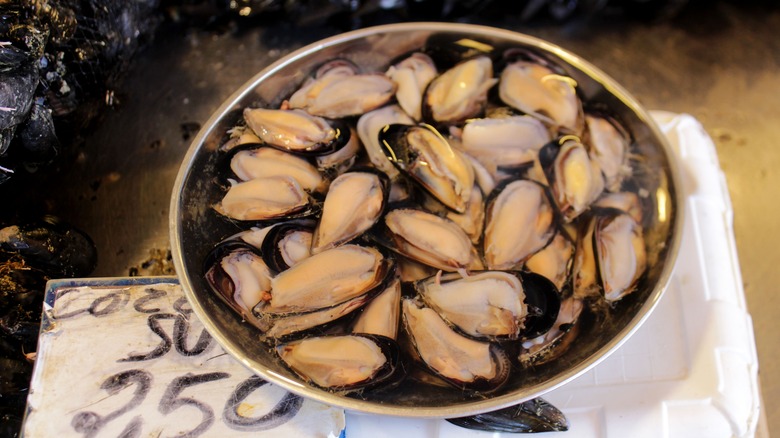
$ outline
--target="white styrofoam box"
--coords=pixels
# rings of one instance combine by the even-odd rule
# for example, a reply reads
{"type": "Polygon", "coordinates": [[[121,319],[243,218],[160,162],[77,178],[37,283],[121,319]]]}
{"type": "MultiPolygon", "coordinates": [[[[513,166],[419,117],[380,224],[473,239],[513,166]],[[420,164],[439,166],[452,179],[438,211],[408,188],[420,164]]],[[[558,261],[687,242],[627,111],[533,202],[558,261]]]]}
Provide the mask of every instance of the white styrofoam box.
{"type": "MultiPolygon", "coordinates": [[[[686,437],[709,438],[754,436],[761,407],[757,377],[758,364],[751,320],[746,308],[732,230],[733,212],[713,143],[700,124],[692,116],[657,112],[653,115],[679,155],[686,212],[679,257],[668,288],[654,311],[630,339],[601,363],[571,382],[543,396],[563,411],[570,422],[570,431],[543,435],[563,438],[686,437]]],[[[240,430],[225,422],[226,405],[256,422],[283,394],[265,387],[239,405],[227,403],[233,391],[251,376],[239,363],[221,355],[215,345],[210,352],[189,357],[166,354],[143,365],[153,378],[140,404],[112,418],[108,414],[132,398],[134,389],[105,383],[125,370],[127,363],[117,360],[136,353],[152,351],[162,338],[143,313],[152,310],[152,301],[138,307],[119,300],[126,312],[116,312],[110,317],[62,320],[60,326],[48,327],[42,336],[28,403],[29,412],[25,425],[26,436],[74,435],[74,421],[82,412],[94,412],[102,433],[115,426],[113,437],[134,424],[142,424],[130,432],[171,432],[199,424],[212,411],[210,429],[202,436],[229,436],[247,433],[284,437],[345,434],[347,438],[425,438],[448,437],[459,438],[506,437],[515,435],[467,430],[441,420],[408,419],[349,413],[307,401],[309,407],[282,426],[261,431],[240,430]],[[180,378],[190,375],[230,373],[218,391],[211,381],[198,385],[180,378]],[[206,403],[199,408],[185,399],[206,403]],[[175,416],[178,425],[169,424],[175,416]]],[[[94,302],[96,294],[134,282],[150,285],[174,281],[170,279],[141,279],[73,280],[58,286],[86,287],[82,302],[61,302],[81,308],[94,302]]],[[[181,312],[181,289],[174,285],[167,289],[169,300],[157,302],[163,313],[181,312]]],[[[194,328],[185,344],[191,349],[201,328],[194,328]]],[[[163,332],[171,332],[173,321],[164,320],[163,332]]],[[[98,310],[114,302],[107,298],[99,303],[98,310]]],[[[87,430],[88,422],[82,422],[79,430],[87,430]]]]}
{"type": "MultiPolygon", "coordinates": [[[[543,397],[564,412],[570,423],[569,432],[544,433],[544,437],[567,438],[689,438],[750,437],[755,435],[760,409],[757,359],[751,319],[747,311],[733,234],[733,214],[724,176],[719,166],[714,144],[699,122],[690,115],[654,112],[653,116],[679,156],[686,213],[680,252],[670,284],[653,313],[628,341],[590,371],[543,397]]],[[[452,437],[508,437],[517,435],[463,430],[442,420],[379,418],[347,412],[347,438],[388,438],[402,435],[407,438],[452,437]]]]}

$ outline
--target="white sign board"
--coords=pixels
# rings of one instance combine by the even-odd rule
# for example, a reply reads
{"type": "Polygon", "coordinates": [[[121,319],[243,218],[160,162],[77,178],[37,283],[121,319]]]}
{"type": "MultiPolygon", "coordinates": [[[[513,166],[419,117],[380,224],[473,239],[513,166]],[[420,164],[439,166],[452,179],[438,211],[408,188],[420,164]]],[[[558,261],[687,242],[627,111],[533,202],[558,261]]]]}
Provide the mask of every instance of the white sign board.
{"type": "Polygon", "coordinates": [[[337,437],[344,434],[345,418],[343,410],[301,398],[263,380],[245,368],[223,351],[194,315],[175,279],[160,284],[161,279],[117,280],[95,280],[85,283],[59,281],[50,283],[35,368],[28,399],[28,411],[23,431],[25,437],[81,436],[86,437],[165,437],[232,436],[337,437]]]}

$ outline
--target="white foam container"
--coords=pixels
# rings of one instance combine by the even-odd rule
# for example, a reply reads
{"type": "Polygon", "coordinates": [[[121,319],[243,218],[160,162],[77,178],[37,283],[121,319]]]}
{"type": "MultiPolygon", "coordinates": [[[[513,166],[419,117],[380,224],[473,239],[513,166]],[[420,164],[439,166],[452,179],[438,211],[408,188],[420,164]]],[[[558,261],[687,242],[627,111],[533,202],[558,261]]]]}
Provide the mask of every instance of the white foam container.
{"type": "MultiPolygon", "coordinates": [[[[756,437],[761,404],[758,380],[758,364],[751,318],[747,310],[733,233],[733,212],[724,175],[720,168],[714,144],[700,123],[689,115],[654,111],[653,116],[677,153],[683,174],[683,198],[687,211],[680,250],[671,282],[654,312],[627,342],[593,369],[543,397],[564,412],[570,423],[569,432],[544,433],[544,438],[659,438],[689,438],[756,437]]],[[[464,430],[445,421],[384,418],[347,413],[346,437],[353,438],[507,437],[518,435],[464,430]]]]}
{"type": "MultiPolygon", "coordinates": [[[[733,234],[733,213],[724,176],[719,166],[714,144],[697,120],[689,116],[654,111],[653,115],[679,156],[686,212],[680,252],[671,282],[652,315],[626,343],[590,371],[543,397],[565,413],[571,425],[568,432],[546,433],[542,437],[583,438],[674,438],[767,437],[767,431],[759,426],[761,403],[758,381],[758,365],[751,318],[747,311],[733,234]]],[[[66,321],[57,323],[49,308],[45,316],[48,326],[41,338],[30,394],[24,436],[73,435],[73,414],[86,409],[107,412],[112,405],[126,403],[124,397],[109,397],[100,385],[107,377],[126,366],[115,359],[130,351],[147,351],[161,340],[148,330],[146,314],[134,315],[129,304],[123,317],[102,318],[88,325],[66,321]],[[77,337],[79,342],[64,342],[66,334],[77,337]],[[89,361],[79,360],[83,352],[90,352],[89,361]]],[[[259,432],[226,428],[217,417],[207,436],[336,436],[351,438],[447,438],[514,437],[518,435],[467,430],[441,420],[426,420],[347,413],[323,405],[318,408],[328,421],[304,411],[284,425],[259,432]]],[[[212,352],[206,362],[201,356],[187,359],[170,356],[140,365],[156,377],[144,401],[111,424],[115,437],[134,415],[146,422],[139,432],[154,427],[158,432],[177,426],[161,413],[158,404],[169,380],[182,374],[212,372],[212,357],[222,357],[219,372],[229,371],[239,382],[249,372],[231,358],[212,352]]],[[[84,287],[84,293],[106,293],[105,289],[176,282],[174,278],[62,280],[50,282],[47,303],[51,304],[59,287],[84,287]]],[[[205,385],[187,388],[187,394],[216,408],[225,404],[224,387],[218,392],[205,385]]],[[[200,422],[199,410],[176,411],[177,423],[200,422]]],[[[183,299],[180,287],[173,285],[166,305],[170,307],[175,299],[183,299]]],[[[193,325],[194,333],[200,332],[200,326],[193,325]]]]}

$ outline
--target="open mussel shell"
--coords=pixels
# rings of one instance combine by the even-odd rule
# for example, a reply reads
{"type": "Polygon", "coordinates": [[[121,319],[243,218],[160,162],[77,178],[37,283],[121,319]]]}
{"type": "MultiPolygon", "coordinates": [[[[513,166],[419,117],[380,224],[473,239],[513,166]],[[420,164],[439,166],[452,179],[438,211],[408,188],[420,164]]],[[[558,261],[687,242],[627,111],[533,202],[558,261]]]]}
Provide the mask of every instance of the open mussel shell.
{"type": "Polygon", "coordinates": [[[578,137],[568,135],[552,141],[541,149],[539,155],[539,162],[542,168],[556,205],[565,221],[570,222],[589,208],[604,191],[604,180],[602,172],[597,161],[593,160],[590,154],[578,137]]]}
{"type": "Polygon", "coordinates": [[[464,212],[470,196],[470,192],[474,186],[475,174],[469,161],[461,152],[451,147],[447,140],[433,127],[427,124],[415,125],[392,124],[384,127],[379,133],[379,140],[388,159],[399,169],[407,175],[416,183],[448,207],[460,213],[464,212]]]}
{"type": "Polygon", "coordinates": [[[351,134],[349,127],[342,120],[332,120],[312,115],[300,109],[284,110],[286,109],[246,108],[244,112],[244,119],[248,127],[267,145],[291,153],[309,156],[318,156],[332,153],[345,146],[349,141],[351,134]]]}
{"type": "Polygon", "coordinates": [[[570,284],[572,268],[574,260],[575,242],[568,234],[565,230],[561,228],[555,234],[551,241],[542,249],[530,256],[524,263],[524,269],[542,275],[553,282],[558,290],[564,295],[564,289],[570,289],[570,284]]]}
{"type": "Polygon", "coordinates": [[[551,328],[558,315],[560,307],[559,292],[553,284],[538,274],[522,271],[473,271],[465,278],[461,273],[439,274],[414,283],[414,288],[426,305],[433,309],[454,329],[465,336],[479,340],[494,341],[507,341],[532,338],[545,333],[551,328]]]}
{"type": "Polygon", "coordinates": [[[265,235],[260,246],[260,251],[264,260],[269,267],[276,272],[284,271],[288,269],[292,266],[311,255],[310,247],[313,234],[313,226],[297,222],[282,222],[271,227],[265,235]]]}
{"type": "Polygon", "coordinates": [[[534,51],[520,48],[508,50],[504,55],[504,63],[499,83],[499,97],[506,104],[525,114],[538,118],[554,130],[567,134],[581,135],[584,125],[584,115],[581,101],[578,95],[578,85],[576,80],[568,75],[557,65],[534,51]]]}
{"type": "Polygon", "coordinates": [[[203,270],[206,281],[212,292],[231,308],[256,327],[261,326],[250,310],[261,300],[261,295],[270,291],[270,273],[257,248],[239,239],[228,239],[215,246],[209,253],[204,262],[203,270]]]}
{"type": "Polygon", "coordinates": [[[517,271],[523,283],[526,293],[526,300],[529,310],[529,314],[526,319],[525,328],[523,335],[524,339],[534,338],[548,332],[554,325],[559,313],[561,304],[560,293],[552,281],[541,275],[533,272],[521,271],[517,271]]]}
{"type": "Polygon", "coordinates": [[[299,183],[292,176],[275,176],[255,179],[242,182],[230,181],[230,185],[219,202],[213,206],[214,210],[226,218],[247,224],[253,224],[308,217],[317,214],[319,210],[319,205],[313,197],[303,189],[299,183]]]}
{"type": "Polygon", "coordinates": [[[352,168],[333,180],[322,207],[322,213],[315,229],[311,246],[311,251],[315,254],[348,242],[360,236],[372,227],[382,217],[389,196],[390,184],[389,178],[382,172],[368,167],[352,168]]]}
{"type": "Polygon", "coordinates": [[[371,232],[371,238],[382,246],[411,259],[429,266],[446,271],[456,271],[460,269],[482,269],[482,264],[470,238],[462,228],[452,221],[421,209],[411,208],[404,208],[402,204],[389,207],[384,217],[371,232]]]}
{"type": "Polygon", "coordinates": [[[640,280],[646,275],[647,259],[647,250],[643,236],[643,228],[629,214],[616,209],[605,209],[594,212],[584,224],[581,232],[575,257],[574,295],[580,298],[601,297],[609,303],[615,303],[636,290],[640,280]]]}
{"type": "Polygon", "coordinates": [[[581,299],[570,296],[561,302],[560,310],[557,318],[551,329],[535,338],[529,339],[523,342],[521,351],[518,356],[519,363],[523,366],[538,366],[554,360],[565,353],[578,336],[585,316],[583,312],[589,311],[585,308],[585,303],[581,299]]]}
{"type": "Polygon", "coordinates": [[[416,299],[404,298],[402,302],[402,320],[406,333],[411,341],[418,359],[425,365],[429,372],[445,381],[450,385],[461,390],[482,393],[489,393],[496,390],[506,383],[511,373],[511,363],[507,352],[498,344],[479,341],[464,336],[454,330],[441,318],[437,312],[416,299]]]}
{"type": "Polygon", "coordinates": [[[528,258],[549,244],[555,234],[556,226],[560,219],[556,212],[547,187],[532,180],[518,179],[520,180],[509,180],[496,187],[488,197],[486,204],[484,236],[482,241],[484,258],[489,269],[513,269],[520,265],[528,258]]]}
{"type": "Polygon", "coordinates": [[[493,75],[493,64],[490,57],[483,55],[478,55],[461,62],[447,70],[432,80],[425,91],[422,102],[422,116],[424,120],[437,126],[451,124],[456,124],[477,116],[483,113],[487,103],[488,92],[498,81],[493,75]]]}
{"type": "Polygon", "coordinates": [[[248,181],[254,179],[290,176],[297,182],[303,190],[310,193],[324,191],[327,187],[328,181],[308,158],[271,147],[257,144],[249,144],[235,147],[225,155],[226,167],[230,169],[224,174],[231,174],[240,181],[248,181]]]}
{"type": "Polygon", "coordinates": [[[270,298],[259,303],[255,310],[261,313],[279,314],[304,313],[321,309],[339,304],[368,292],[381,285],[394,269],[394,260],[375,248],[353,244],[346,244],[311,256],[273,277],[270,298]]]}
{"type": "Polygon", "coordinates": [[[264,313],[260,304],[253,309],[253,315],[261,332],[260,339],[266,343],[274,345],[280,342],[286,342],[312,336],[320,336],[329,333],[333,330],[338,331],[354,317],[356,312],[372,301],[382,288],[377,288],[335,305],[302,313],[264,313]]]}
{"type": "Polygon", "coordinates": [[[400,321],[400,305],[402,293],[402,288],[400,278],[395,273],[382,287],[380,292],[364,307],[356,318],[351,330],[354,333],[361,333],[381,335],[393,339],[398,339],[398,329],[400,321]]]}
{"type": "Polygon", "coordinates": [[[604,175],[606,189],[610,192],[619,192],[623,181],[630,176],[632,171],[629,162],[630,147],[633,141],[632,136],[622,122],[606,111],[590,110],[585,113],[585,131],[583,135],[583,142],[588,148],[593,159],[597,161],[604,175]]]}
{"type": "Polygon", "coordinates": [[[383,336],[368,334],[349,334],[305,338],[280,344],[274,348],[283,362],[305,381],[327,391],[345,393],[368,389],[373,387],[389,385],[392,381],[403,377],[404,369],[400,359],[399,345],[393,340],[383,336]]]}
{"type": "Polygon", "coordinates": [[[478,271],[464,277],[460,273],[440,274],[414,283],[414,287],[424,302],[438,313],[446,322],[463,335],[476,339],[489,341],[518,339],[524,327],[524,322],[528,312],[523,284],[518,276],[511,272],[497,271],[478,271]]]}

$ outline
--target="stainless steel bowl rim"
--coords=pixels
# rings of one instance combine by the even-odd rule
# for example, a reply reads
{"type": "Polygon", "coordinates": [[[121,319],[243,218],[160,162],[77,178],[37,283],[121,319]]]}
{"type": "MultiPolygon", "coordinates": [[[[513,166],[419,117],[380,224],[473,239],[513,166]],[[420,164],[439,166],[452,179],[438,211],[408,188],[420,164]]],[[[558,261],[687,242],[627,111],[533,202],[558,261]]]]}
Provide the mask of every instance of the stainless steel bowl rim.
{"type": "Polygon", "coordinates": [[[411,22],[370,27],[345,33],[321,40],[301,48],[281,58],[258,73],[235,92],[216,110],[193,140],[183,160],[174,184],[170,205],[169,228],[173,262],[182,288],[196,315],[224,350],[245,366],[265,379],[299,395],[347,410],[361,413],[420,418],[445,418],[471,415],[507,407],[542,395],[567,383],[593,368],[626,341],[651,314],[669,283],[679,248],[686,204],[681,200],[680,171],[673,151],[649,114],[629,93],[601,70],[570,52],[552,43],[517,32],[486,26],[453,23],[411,22]],[[185,179],[189,172],[194,158],[219,121],[231,111],[239,101],[265,80],[288,64],[311,55],[327,47],[381,33],[408,32],[415,31],[456,32],[511,41],[548,51],[584,72],[629,107],[649,128],[668,158],[670,185],[677,190],[676,217],[671,229],[670,247],[658,281],[649,296],[631,322],[587,360],[571,368],[552,379],[526,388],[520,393],[514,392],[486,398],[456,406],[424,407],[390,406],[355,398],[345,397],[307,386],[267,369],[259,369],[253,365],[227,336],[215,327],[212,318],[204,309],[194,291],[192,282],[186,270],[181,249],[180,199],[185,179]]]}

